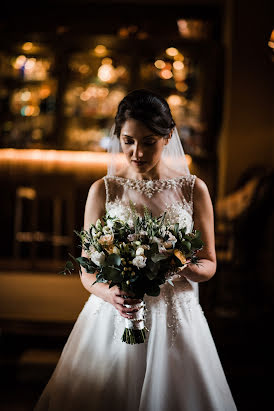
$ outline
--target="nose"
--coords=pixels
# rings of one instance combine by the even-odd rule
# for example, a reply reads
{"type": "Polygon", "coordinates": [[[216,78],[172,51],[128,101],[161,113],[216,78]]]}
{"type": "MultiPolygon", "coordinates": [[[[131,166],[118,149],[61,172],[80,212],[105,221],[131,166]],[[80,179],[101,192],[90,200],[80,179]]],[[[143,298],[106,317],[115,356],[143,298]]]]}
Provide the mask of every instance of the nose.
{"type": "Polygon", "coordinates": [[[143,151],[142,147],[138,144],[136,144],[134,148],[134,153],[133,151],[134,157],[137,161],[138,160],[143,157],[143,151]]]}

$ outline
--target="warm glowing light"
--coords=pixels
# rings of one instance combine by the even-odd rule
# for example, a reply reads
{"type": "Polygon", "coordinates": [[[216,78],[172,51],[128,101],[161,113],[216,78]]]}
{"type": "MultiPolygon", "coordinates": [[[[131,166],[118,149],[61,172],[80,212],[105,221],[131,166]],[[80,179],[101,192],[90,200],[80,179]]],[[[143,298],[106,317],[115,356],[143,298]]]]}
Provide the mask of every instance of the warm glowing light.
{"type": "Polygon", "coordinates": [[[82,92],[80,95],[80,99],[83,101],[88,101],[91,97],[90,93],[86,91],[82,92]]]}
{"type": "Polygon", "coordinates": [[[173,57],[177,55],[179,53],[177,49],[173,47],[168,48],[166,50],[166,54],[173,57]]]}
{"type": "Polygon", "coordinates": [[[173,75],[171,71],[167,69],[163,69],[162,71],[161,69],[160,76],[164,79],[169,79],[173,77],[173,75]]]}
{"type": "Polygon", "coordinates": [[[128,37],[129,33],[128,29],[126,28],[122,28],[118,30],[120,31],[118,32],[120,37],[124,38],[128,37]]]}
{"type": "Polygon", "coordinates": [[[270,37],[270,41],[273,42],[274,42],[274,29],[273,29],[270,37]]]}
{"type": "Polygon", "coordinates": [[[23,101],[27,101],[31,98],[31,94],[30,92],[26,90],[27,91],[22,92],[21,96],[21,100],[23,101]]]}
{"type": "Polygon", "coordinates": [[[174,55],[174,60],[179,61],[184,61],[184,56],[180,53],[178,53],[175,57],[174,55]]]}
{"type": "MultiPolygon", "coordinates": [[[[70,169],[73,165],[79,166],[81,171],[85,162],[85,166],[98,171],[98,167],[106,168],[111,154],[103,152],[77,151],[53,150],[25,149],[0,149],[0,161],[4,161],[12,167],[14,163],[22,163],[20,164],[28,163],[34,166],[34,162],[47,165],[47,163],[53,163],[57,169],[63,169],[69,165],[70,169]]],[[[120,165],[128,164],[123,153],[117,155],[117,159],[120,165]]]]}
{"type": "Polygon", "coordinates": [[[192,162],[192,158],[189,154],[185,154],[186,159],[188,166],[189,168],[192,162]]]}
{"type": "Polygon", "coordinates": [[[102,64],[110,64],[111,66],[112,62],[112,59],[108,57],[106,57],[102,59],[102,64]]]}
{"type": "Polygon", "coordinates": [[[174,69],[178,70],[182,70],[184,67],[184,63],[181,61],[174,61],[173,64],[174,69]]]}
{"type": "Polygon", "coordinates": [[[20,112],[22,116],[28,116],[26,117],[34,116],[38,116],[40,112],[40,108],[38,106],[28,105],[27,105],[22,107],[20,112]]]}
{"type": "Polygon", "coordinates": [[[30,51],[32,49],[33,45],[33,43],[31,42],[27,42],[22,45],[22,49],[25,51],[30,51]]]}
{"type": "Polygon", "coordinates": [[[177,90],[181,92],[185,92],[188,88],[187,84],[183,82],[177,82],[175,85],[177,90]]]}
{"type": "Polygon", "coordinates": [[[163,69],[165,67],[166,63],[162,60],[156,60],[154,64],[156,68],[161,69],[163,69]]]}
{"type": "Polygon", "coordinates": [[[269,41],[268,44],[269,47],[274,49],[274,41],[269,41]]]}
{"type": "Polygon", "coordinates": [[[117,77],[115,70],[113,66],[109,64],[104,64],[100,66],[98,70],[98,76],[101,81],[105,82],[114,83],[117,77]]]}
{"type": "Polygon", "coordinates": [[[126,67],[122,66],[118,66],[116,69],[116,72],[119,77],[122,77],[126,75],[127,74],[127,70],[126,67]]]}
{"type": "Polygon", "coordinates": [[[181,97],[177,95],[170,95],[167,99],[168,104],[171,106],[177,106],[181,105],[181,97]]]}
{"type": "Polygon", "coordinates": [[[21,55],[17,57],[13,64],[12,64],[15,69],[20,69],[25,63],[27,59],[24,55],[21,55]]]}
{"type": "Polygon", "coordinates": [[[39,91],[39,95],[41,99],[45,99],[46,98],[51,94],[51,90],[49,86],[45,85],[41,86],[41,87],[39,91]]]}
{"type": "Polygon", "coordinates": [[[28,70],[32,70],[34,68],[36,61],[36,59],[34,58],[30,58],[29,60],[28,58],[25,64],[25,69],[28,70]]]}
{"type": "Polygon", "coordinates": [[[79,68],[79,72],[82,74],[87,74],[89,71],[89,66],[85,64],[81,65],[79,68]]]}
{"type": "Polygon", "coordinates": [[[107,52],[107,50],[105,46],[103,45],[97,45],[94,50],[95,54],[99,56],[102,56],[106,54],[107,52]]]}

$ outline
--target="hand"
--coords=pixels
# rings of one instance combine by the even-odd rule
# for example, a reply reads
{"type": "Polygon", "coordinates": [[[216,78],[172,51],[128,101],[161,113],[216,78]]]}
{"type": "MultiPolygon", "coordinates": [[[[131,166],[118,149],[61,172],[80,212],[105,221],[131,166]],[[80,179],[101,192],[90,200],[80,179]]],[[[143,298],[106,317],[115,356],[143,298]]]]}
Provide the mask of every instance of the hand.
{"type": "MultiPolygon", "coordinates": [[[[142,300],[140,299],[128,298],[124,298],[125,292],[119,289],[117,285],[107,290],[107,294],[105,300],[114,306],[122,317],[129,319],[133,318],[134,314],[131,314],[136,312],[140,309],[135,307],[128,308],[124,306],[124,304],[131,305],[137,304],[142,302],[142,300]]],[[[127,292],[127,296],[129,296],[134,297],[134,293],[127,292]]]]}

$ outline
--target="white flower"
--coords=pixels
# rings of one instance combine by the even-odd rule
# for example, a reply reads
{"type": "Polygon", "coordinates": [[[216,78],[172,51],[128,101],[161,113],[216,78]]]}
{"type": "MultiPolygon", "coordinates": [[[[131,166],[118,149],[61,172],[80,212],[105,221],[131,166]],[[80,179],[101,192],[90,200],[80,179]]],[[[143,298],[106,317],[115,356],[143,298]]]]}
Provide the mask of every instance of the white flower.
{"type": "Polygon", "coordinates": [[[108,224],[106,225],[110,228],[113,228],[114,224],[114,221],[109,219],[108,219],[106,223],[108,224]]]}
{"type": "Polygon", "coordinates": [[[142,247],[138,247],[136,250],[136,256],[138,256],[143,255],[144,257],[144,248],[142,247]]]}
{"type": "Polygon", "coordinates": [[[97,219],[95,226],[98,230],[100,230],[102,226],[100,219],[97,219]]]}
{"type": "Polygon", "coordinates": [[[177,240],[175,236],[170,232],[167,232],[167,233],[169,236],[169,241],[171,241],[175,243],[177,242],[177,240]]]}
{"type": "Polygon", "coordinates": [[[94,236],[95,237],[97,233],[97,231],[93,226],[92,231],[92,236],[94,236]]]}
{"type": "Polygon", "coordinates": [[[107,225],[105,226],[104,226],[102,231],[103,231],[104,234],[112,234],[112,229],[107,225]]]}
{"type": "Polygon", "coordinates": [[[139,255],[137,256],[132,260],[132,264],[139,268],[144,268],[146,265],[146,257],[142,256],[143,255],[139,255]]]}
{"type": "Polygon", "coordinates": [[[113,244],[114,239],[114,235],[112,234],[108,234],[101,236],[98,240],[98,242],[102,245],[109,245],[113,244]]]}
{"type": "Polygon", "coordinates": [[[95,263],[95,264],[99,266],[103,263],[105,259],[105,255],[104,252],[102,252],[94,251],[91,255],[90,257],[91,261],[95,263]]]}

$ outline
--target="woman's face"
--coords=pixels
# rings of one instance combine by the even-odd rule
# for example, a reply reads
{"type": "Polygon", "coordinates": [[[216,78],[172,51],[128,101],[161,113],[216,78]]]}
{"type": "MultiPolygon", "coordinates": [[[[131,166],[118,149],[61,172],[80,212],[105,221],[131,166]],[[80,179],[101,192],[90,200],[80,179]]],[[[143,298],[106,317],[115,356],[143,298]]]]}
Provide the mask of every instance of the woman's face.
{"type": "Polygon", "coordinates": [[[140,121],[133,119],[128,119],[121,128],[120,139],[122,149],[129,163],[137,173],[143,173],[147,172],[156,166],[160,159],[164,146],[168,143],[168,139],[155,134],[140,121]]]}

